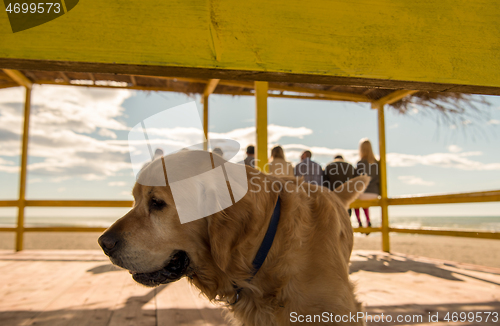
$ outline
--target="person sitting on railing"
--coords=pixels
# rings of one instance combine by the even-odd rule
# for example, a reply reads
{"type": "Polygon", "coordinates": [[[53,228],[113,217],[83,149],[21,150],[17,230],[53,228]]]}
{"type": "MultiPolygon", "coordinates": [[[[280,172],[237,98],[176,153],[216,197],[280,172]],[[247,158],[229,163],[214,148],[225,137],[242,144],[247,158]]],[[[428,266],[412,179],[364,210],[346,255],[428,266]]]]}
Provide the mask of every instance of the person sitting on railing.
{"type": "MultiPolygon", "coordinates": [[[[357,164],[356,169],[356,175],[367,175],[371,177],[371,180],[364,193],[363,193],[357,198],[360,200],[370,200],[377,199],[380,194],[380,183],[379,170],[380,168],[379,161],[375,158],[370,141],[366,138],[360,140],[359,152],[360,160],[357,164]]],[[[369,215],[369,208],[363,208],[364,213],[367,221],[367,226],[371,228],[371,223],[369,215]]],[[[355,213],[360,227],[362,227],[359,208],[355,208],[355,213]]]]}
{"type": "Polygon", "coordinates": [[[316,184],[321,187],[323,183],[323,170],[319,164],[311,160],[312,154],[310,150],[305,150],[301,156],[301,161],[295,166],[294,173],[296,177],[303,177],[304,181],[312,184],[316,184]]]}
{"type": "Polygon", "coordinates": [[[276,176],[285,177],[294,177],[294,171],[293,167],[291,163],[285,160],[285,155],[282,146],[275,146],[271,152],[271,159],[269,165],[269,174],[276,176]]]}
{"type": "Polygon", "coordinates": [[[255,148],[253,145],[249,145],[246,150],[246,154],[247,156],[244,160],[244,164],[251,167],[255,167],[255,148]]]}
{"type": "MultiPolygon", "coordinates": [[[[349,163],[345,161],[342,155],[336,155],[333,162],[329,163],[326,167],[324,173],[323,182],[323,186],[328,188],[333,191],[337,188],[343,184],[356,176],[356,172],[353,166],[349,163]]],[[[349,216],[351,216],[351,209],[348,209],[349,216]]]]}

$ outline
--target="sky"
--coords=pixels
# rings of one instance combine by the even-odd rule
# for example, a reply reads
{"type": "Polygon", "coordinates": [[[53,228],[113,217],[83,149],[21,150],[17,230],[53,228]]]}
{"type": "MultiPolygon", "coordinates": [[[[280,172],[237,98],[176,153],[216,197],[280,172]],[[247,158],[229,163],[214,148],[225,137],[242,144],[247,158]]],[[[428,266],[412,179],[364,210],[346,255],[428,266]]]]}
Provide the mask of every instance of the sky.
{"type": "MultiPolygon", "coordinates": [[[[195,101],[201,114],[200,98],[177,93],[60,86],[36,85],[33,89],[29,150],[27,199],[70,199],[131,200],[131,190],[135,180],[129,153],[128,134],[131,128],[150,116],[181,104],[195,101]]],[[[488,116],[482,121],[467,122],[459,128],[455,125],[438,125],[434,116],[426,114],[417,106],[408,115],[402,115],[389,108],[386,109],[386,125],[389,196],[467,192],[500,189],[500,98],[489,96],[488,116]]],[[[358,141],[367,136],[371,141],[378,156],[377,114],[368,104],[328,101],[268,98],[269,149],[278,144],[284,146],[286,158],[294,164],[298,162],[302,151],[308,149],[313,153],[312,159],[324,166],[340,153],[351,163],[358,161],[358,141]]],[[[18,191],[24,88],[0,89],[0,200],[17,199],[18,191]]],[[[210,138],[227,138],[237,140],[242,148],[236,159],[242,159],[247,145],[255,143],[255,101],[253,97],[235,97],[224,95],[211,95],[209,105],[210,109],[209,122],[210,138]]],[[[500,203],[433,205],[390,207],[391,216],[499,216],[500,203]]],[[[109,215],[118,214],[116,209],[60,209],[28,208],[27,216],[54,216],[68,214],[81,215],[94,214],[109,215]]],[[[182,126],[167,130],[170,140],[180,148],[193,142],[200,135],[199,130],[182,126]]],[[[14,216],[15,208],[1,208],[0,216],[14,216]]]]}

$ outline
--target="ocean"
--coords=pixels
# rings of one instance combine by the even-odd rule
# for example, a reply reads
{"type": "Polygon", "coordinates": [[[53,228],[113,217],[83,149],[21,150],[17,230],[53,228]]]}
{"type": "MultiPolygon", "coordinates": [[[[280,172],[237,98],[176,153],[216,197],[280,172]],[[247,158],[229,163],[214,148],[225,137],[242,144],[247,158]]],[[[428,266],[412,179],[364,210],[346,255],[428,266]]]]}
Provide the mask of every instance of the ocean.
{"type": "MultiPolygon", "coordinates": [[[[496,231],[500,233],[500,216],[430,216],[400,217],[395,216],[390,218],[390,226],[400,228],[438,228],[458,230],[496,231]]],[[[109,227],[118,217],[112,217],[27,217],[25,221],[25,226],[68,226],[91,227],[109,227]]],[[[0,217],[0,226],[14,227],[16,222],[16,217],[0,217]]],[[[372,225],[375,227],[380,226],[380,217],[372,217],[372,225]]],[[[354,226],[358,226],[354,214],[351,218],[354,226]]],[[[365,223],[364,215],[362,214],[362,222],[365,223]]]]}

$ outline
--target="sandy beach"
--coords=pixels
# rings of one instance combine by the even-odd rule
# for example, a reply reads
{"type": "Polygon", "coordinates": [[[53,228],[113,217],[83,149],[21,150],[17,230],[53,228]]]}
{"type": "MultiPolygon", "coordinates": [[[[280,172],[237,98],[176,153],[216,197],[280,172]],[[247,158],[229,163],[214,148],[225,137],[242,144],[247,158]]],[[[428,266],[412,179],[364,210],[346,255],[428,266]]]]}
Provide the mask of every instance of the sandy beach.
{"type": "MultiPolygon", "coordinates": [[[[391,235],[391,251],[416,256],[432,258],[499,268],[500,266],[500,240],[460,238],[438,236],[418,235],[398,235],[391,235]]],[[[27,233],[25,236],[25,249],[100,249],[97,243],[98,233],[27,233]]],[[[354,250],[381,250],[381,239],[380,234],[373,234],[369,236],[355,236],[354,250]]],[[[0,240],[0,249],[14,249],[14,233],[2,233],[0,240]]]]}

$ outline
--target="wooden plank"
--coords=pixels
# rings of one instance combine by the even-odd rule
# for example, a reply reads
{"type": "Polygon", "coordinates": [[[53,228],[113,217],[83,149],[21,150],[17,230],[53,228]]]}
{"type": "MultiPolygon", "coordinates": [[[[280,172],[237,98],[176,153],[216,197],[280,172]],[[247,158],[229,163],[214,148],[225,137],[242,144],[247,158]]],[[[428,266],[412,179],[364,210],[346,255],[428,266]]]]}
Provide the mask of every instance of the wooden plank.
{"type": "Polygon", "coordinates": [[[109,321],[108,326],[148,326],[163,325],[161,324],[157,324],[156,300],[155,296],[158,291],[158,289],[147,288],[140,285],[135,282],[130,275],[127,275],[127,279],[126,279],[117,304],[113,309],[113,314],[109,321]]]}
{"type": "Polygon", "coordinates": [[[9,69],[3,69],[4,73],[5,73],[13,80],[19,85],[31,89],[33,83],[24,74],[17,70],[9,69]]]}
{"type": "Polygon", "coordinates": [[[69,298],[64,308],[74,313],[68,323],[60,323],[59,326],[70,326],[74,325],[87,326],[107,326],[112,316],[115,312],[114,308],[117,304],[122,294],[124,285],[130,278],[129,272],[118,269],[109,263],[103,264],[99,264],[95,267],[87,270],[85,277],[91,279],[91,282],[87,289],[81,286],[80,282],[76,283],[72,288],[67,290],[63,295],[69,298]],[[76,300],[69,295],[70,292],[76,293],[80,298],[76,300]],[[88,272],[95,270],[97,272],[88,272]]]}
{"type": "MultiPolygon", "coordinates": [[[[287,85],[269,83],[268,89],[271,90],[285,91],[303,94],[304,95],[294,95],[272,94],[267,95],[270,96],[277,97],[300,98],[305,98],[305,94],[311,94],[314,96],[310,99],[335,100],[345,101],[362,102],[371,102],[371,100],[367,97],[365,95],[359,94],[336,92],[329,90],[322,90],[304,87],[292,86],[285,86],[287,85]]],[[[218,83],[221,85],[230,86],[235,86],[253,89],[255,84],[251,82],[237,81],[230,81],[222,80],[218,83]]],[[[251,93],[245,95],[253,95],[251,93]]]]}
{"type": "Polygon", "coordinates": [[[204,96],[202,97],[203,111],[203,127],[204,139],[203,150],[208,150],[209,132],[209,96],[204,96]]]}
{"type": "Polygon", "coordinates": [[[491,87],[485,92],[497,92],[496,88],[500,87],[500,76],[495,73],[500,67],[500,49],[490,45],[500,43],[500,9],[495,1],[444,0],[437,3],[422,0],[397,2],[386,0],[358,3],[339,0],[318,0],[312,4],[299,1],[276,0],[271,3],[263,0],[252,0],[235,6],[232,0],[217,1],[217,5],[193,0],[170,2],[168,6],[157,6],[154,0],[135,1],[125,0],[119,3],[89,0],[63,16],[44,24],[19,33],[12,33],[7,18],[0,21],[0,54],[3,68],[18,65],[24,60],[37,60],[38,69],[55,69],[54,62],[80,71],[97,72],[125,72],[114,63],[130,68],[128,74],[145,74],[150,68],[164,74],[159,68],[179,68],[179,76],[189,77],[183,67],[205,69],[205,78],[222,78],[211,70],[238,77],[228,79],[265,80],[279,79],[291,81],[290,76],[330,77],[340,83],[358,85],[365,79],[380,87],[391,85],[398,88],[406,81],[425,84],[427,88],[415,87],[422,90],[433,88],[443,90],[464,85],[464,91],[491,87]],[[94,65],[88,71],[74,63],[94,65]],[[340,82],[341,78],[359,78],[359,84],[352,79],[340,82]]]}
{"type": "Polygon", "coordinates": [[[255,167],[266,173],[268,159],[268,82],[260,82],[256,81],[255,84],[256,121],[256,131],[255,162],[255,167]]]}
{"type": "Polygon", "coordinates": [[[419,195],[399,197],[395,197],[388,199],[389,205],[411,205],[434,204],[468,203],[481,202],[493,202],[500,201],[500,190],[496,190],[494,191],[473,192],[467,193],[448,194],[436,195],[419,195]]]}
{"type": "Polygon", "coordinates": [[[387,180],[387,171],[386,148],[385,118],[384,109],[384,104],[380,104],[377,109],[378,109],[378,135],[379,149],[380,159],[379,163],[380,169],[380,195],[382,234],[382,251],[386,252],[390,252],[389,222],[388,204],[387,197],[388,199],[387,180]]]}
{"type": "Polygon", "coordinates": [[[17,87],[20,86],[16,83],[7,83],[9,84],[4,84],[0,85],[0,89],[4,89],[13,87],[17,87]]]}
{"type": "MultiPolygon", "coordinates": [[[[98,288],[99,282],[105,275],[103,274],[96,275],[85,271],[100,264],[92,263],[80,263],[76,262],[70,263],[63,263],[66,268],[71,267],[78,271],[78,277],[74,276],[68,277],[69,281],[65,281],[70,284],[65,286],[62,291],[59,290],[57,294],[50,296],[44,300],[49,303],[42,308],[44,309],[39,309],[38,315],[22,325],[38,325],[57,326],[80,325],[79,319],[85,319],[89,312],[84,310],[89,298],[98,288]]],[[[45,297],[45,295],[37,295],[37,297],[45,297]]],[[[55,279],[62,283],[63,280],[55,279]]],[[[45,263],[52,265],[55,263],[45,263]]]]}
{"type": "Polygon", "coordinates": [[[219,83],[220,79],[210,79],[205,88],[203,94],[204,97],[207,97],[214,92],[215,89],[219,83]]]}
{"type": "Polygon", "coordinates": [[[192,326],[206,326],[205,320],[203,316],[192,301],[192,297],[189,293],[187,280],[183,279],[176,282],[168,284],[168,286],[156,295],[157,309],[157,325],[192,326]]]}
{"type": "MultiPolygon", "coordinates": [[[[24,82],[25,90],[24,115],[21,154],[19,181],[19,201],[17,221],[17,228],[15,246],[16,251],[19,251],[23,249],[23,239],[25,212],[25,201],[27,178],[28,151],[30,123],[32,83],[24,82]]],[[[7,73],[10,70],[3,70],[7,73]]],[[[23,79],[19,76],[20,79],[23,79]]]]}
{"type": "Polygon", "coordinates": [[[132,85],[135,86],[137,86],[137,84],[135,76],[131,75],[130,77],[132,85]]]}
{"type": "MultiPolygon", "coordinates": [[[[250,81],[259,80],[274,82],[287,82],[338,85],[358,86],[380,88],[405,89],[418,89],[422,91],[470,93],[489,95],[500,95],[500,88],[482,86],[450,84],[396,80],[385,80],[369,78],[331,76],[304,74],[276,73],[270,72],[212,69],[178,67],[146,65],[114,64],[91,63],[85,62],[65,62],[50,60],[40,60],[10,59],[0,58],[0,67],[10,68],[55,71],[109,73],[129,75],[145,75],[158,77],[173,76],[179,79],[195,79],[204,78],[209,79],[213,78],[250,81]]],[[[142,87],[137,89],[163,91],[169,91],[161,87],[142,87]]],[[[77,86],[117,88],[113,86],[75,85],[77,86]]]]}
{"type": "Polygon", "coordinates": [[[69,286],[78,280],[84,271],[77,263],[70,264],[63,262],[17,262],[16,264],[26,267],[22,271],[11,275],[14,279],[8,280],[12,287],[12,291],[7,291],[3,290],[3,299],[7,303],[0,306],[0,310],[3,311],[0,315],[0,320],[10,325],[29,325],[33,319],[42,311],[69,286]],[[33,275],[36,275],[37,281],[33,282],[33,275]]]}
{"type": "Polygon", "coordinates": [[[106,230],[108,228],[102,227],[73,227],[69,226],[67,227],[26,227],[24,228],[24,232],[102,232],[106,230]]]}
{"type": "Polygon", "coordinates": [[[70,84],[70,80],[67,75],[63,72],[60,72],[59,74],[63,79],[66,83],[70,84]]]}
{"type": "Polygon", "coordinates": [[[26,200],[26,206],[49,207],[132,207],[134,201],[116,200],[26,200]]]}
{"type": "Polygon", "coordinates": [[[465,231],[446,230],[432,229],[414,229],[394,228],[390,228],[388,231],[398,233],[420,234],[435,235],[444,236],[463,237],[472,238],[491,239],[495,239],[500,240],[500,232],[465,231]]]}
{"type": "Polygon", "coordinates": [[[419,91],[417,90],[399,90],[391,93],[381,98],[374,102],[372,102],[372,109],[377,109],[381,106],[394,103],[406,97],[416,93],[419,91]]]}
{"type": "Polygon", "coordinates": [[[197,309],[199,310],[206,323],[209,324],[206,326],[224,326],[229,325],[226,321],[224,317],[224,313],[226,312],[226,308],[212,304],[208,299],[203,296],[197,288],[188,284],[188,291],[192,297],[192,301],[197,309]]]}

